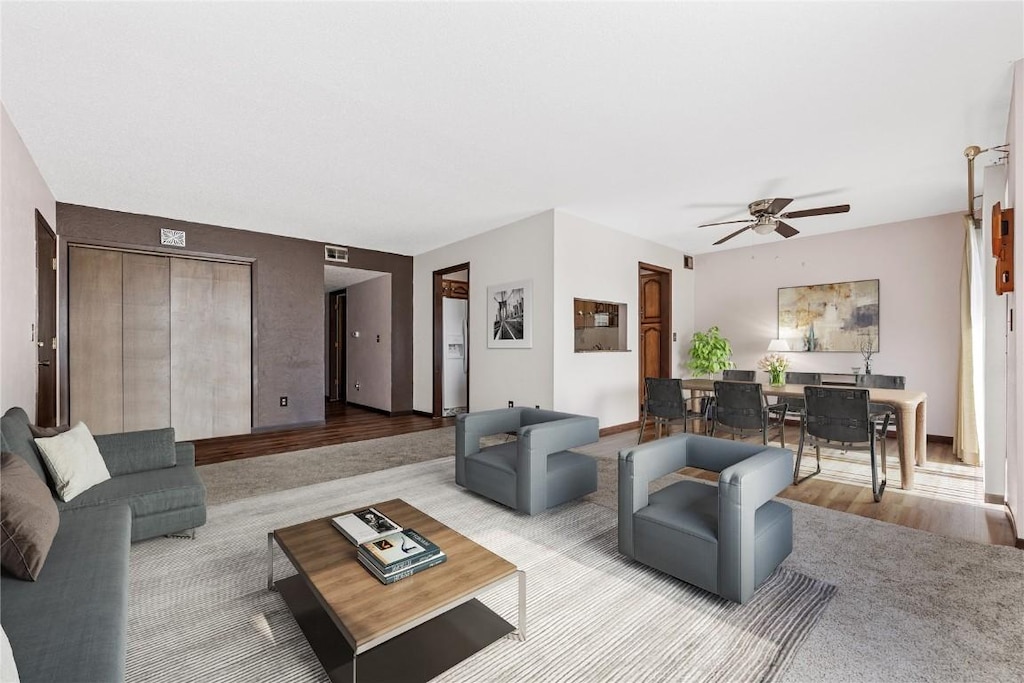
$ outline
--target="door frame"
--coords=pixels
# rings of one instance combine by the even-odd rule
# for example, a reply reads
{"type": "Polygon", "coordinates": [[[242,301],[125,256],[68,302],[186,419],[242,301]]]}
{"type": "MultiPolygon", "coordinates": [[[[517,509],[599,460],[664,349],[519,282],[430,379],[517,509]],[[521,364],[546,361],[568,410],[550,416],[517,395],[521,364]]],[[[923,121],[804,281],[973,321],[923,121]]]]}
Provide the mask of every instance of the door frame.
{"type": "Polygon", "coordinates": [[[347,404],[347,373],[346,348],[345,344],[347,337],[347,289],[334,290],[328,294],[329,316],[328,345],[329,352],[328,365],[328,372],[331,388],[328,393],[328,400],[332,402],[339,401],[347,404]]]}
{"type": "MultiPolygon", "coordinates": [[[[642,346],[640,335],[642,323],[642,314],[639,310],[643,295],[642,287],[644,271],[658,275],[661,284],[660,293],[661,324],[659,369],[661,377],[672,377],[672,371],[671,363],[672,355],[672,270],[667,268],[643,262],[638,262],[637,281],[638,291],[638,347],[642,346]]],[[[638,403],[639,409],[638,416],[642,414],[642,407],[644,400],[645,383],[643,357],[643,349],[638,348],[638,403]]]]}
{"type": "MultiPolygon", "coordinates": [[[[444,379],[443,374],[445,346],[443,316],[443,276],[450,273],[466,271],[468,288],[470,283],[470,263],[461,264],[433,271],[432,282],[433,332],[432,391],[432,417],[437,418],[442,417],[443,409],[443,389],[444,379]]],[[[467,410],[470,403],[470,381],[470,308],[467,304],[467,331],[464,350],[466,360],[467,378],[467,410]]]]}
{"type": "Polygon", "coordinates": [[[35,422],[41,426],[48,427],[56,426],[60,422],[58,356],[57,344],[58,332],[57,241],[55,233],[39,210],[35,210],[36,272],[36,320],[34,337],[37,344],[36,409],[35,422]],[[47,416],[41,415],[40,408],[43,404],[41,374],[38,367],[45,361],[38,357],[39,349],[47,349],[45,362],[49,363],[51,379],[48,403],[51,415],[47,416]],[[52,260],[50,264],[41,264],[40,260],[43,255],[40,250],[42,239],[52,243],[52,252],[48,255],[52,260]],[[43,272],[49,282],[49,310],[44,310],[43,272]],[[48,329],[44,339],[42,335],[44,315],[47,319],[48,329]]]}

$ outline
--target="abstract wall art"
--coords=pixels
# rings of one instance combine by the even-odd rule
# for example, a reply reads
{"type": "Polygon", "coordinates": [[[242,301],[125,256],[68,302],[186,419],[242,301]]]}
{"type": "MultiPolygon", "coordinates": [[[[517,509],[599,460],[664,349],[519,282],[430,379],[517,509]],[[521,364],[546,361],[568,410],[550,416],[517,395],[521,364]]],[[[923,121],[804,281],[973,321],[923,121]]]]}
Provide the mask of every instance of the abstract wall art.
{"type": "Polygon", "coordinates": [[[785,340],[793,351],[824,352],[861,352],[868,350],[876,353],[879,349],[879,279],[781,288],[778,291],[778,338],[785,340]]]}

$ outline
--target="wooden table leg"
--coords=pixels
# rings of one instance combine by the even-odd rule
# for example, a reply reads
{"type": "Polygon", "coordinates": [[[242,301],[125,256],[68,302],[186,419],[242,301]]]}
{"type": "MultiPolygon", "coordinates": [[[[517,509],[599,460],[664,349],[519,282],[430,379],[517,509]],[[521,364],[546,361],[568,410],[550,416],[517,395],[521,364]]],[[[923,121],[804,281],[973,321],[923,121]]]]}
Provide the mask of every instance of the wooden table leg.
{"type": "Polygon", "coordinates": [[[917,421],[914,406],[899,405],[900,414],[899,439],[899,453],[901,477],[901,489],[908,490],[913,489],[914,466],[917,459],[916,450],[917,443],[916,436],[917,421]]]}

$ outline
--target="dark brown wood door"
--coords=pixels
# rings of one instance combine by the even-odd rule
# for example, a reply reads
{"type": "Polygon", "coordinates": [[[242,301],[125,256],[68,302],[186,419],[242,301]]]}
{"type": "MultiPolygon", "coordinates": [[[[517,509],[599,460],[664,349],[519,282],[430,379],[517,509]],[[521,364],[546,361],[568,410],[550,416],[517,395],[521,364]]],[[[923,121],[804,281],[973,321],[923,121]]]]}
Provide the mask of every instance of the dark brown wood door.
{"type": "Polygon", "coordinates": [[[640,325],[641,383],[645,377],[661,377],[663,368],[661,367],[662,351],[661,341],[662,337],[662,282],[660,273],[644,274],[640,275],[640,325]]]}
{"type": "Polygon", "coordinates": [[[43,426],[56,426],[57,411],[56,338],[57,333],[56,312],[56,237],[38,210],[36,215],[37,288],[37,327],[36,334],[38,357],[36,424],[43,426]]]}

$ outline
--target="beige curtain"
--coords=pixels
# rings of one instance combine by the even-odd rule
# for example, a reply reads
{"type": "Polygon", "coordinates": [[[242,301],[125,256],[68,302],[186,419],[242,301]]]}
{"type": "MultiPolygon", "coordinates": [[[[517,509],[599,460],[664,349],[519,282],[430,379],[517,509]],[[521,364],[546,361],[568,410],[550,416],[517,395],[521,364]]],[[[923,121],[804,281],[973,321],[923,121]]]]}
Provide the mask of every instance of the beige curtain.
{"type": "Polygon", "coordinates": [[[982,345],[976,343],[976,328],[979,332],[983,327],[980,294],[981,287],[978,249],[975,234],[974,221],[968,216],[964,216],[965,236],[960,288],[960,314],[961,328],[958,380],[957,420],[953,446],[956,457],[966,464],[981,465],[979,442],[979,427],[977,397],[983,393],[983,387],[978,385],[979,376],[977,372],[982,366],[981,360],[975,355],[982,353],[982,345]]]}

